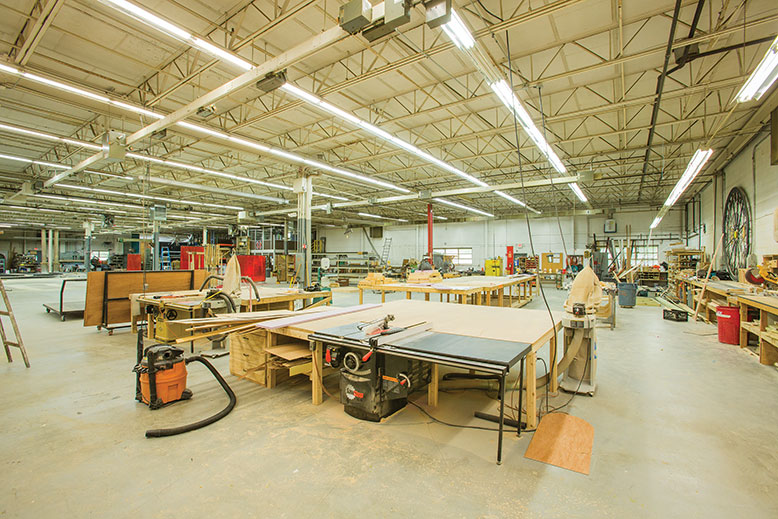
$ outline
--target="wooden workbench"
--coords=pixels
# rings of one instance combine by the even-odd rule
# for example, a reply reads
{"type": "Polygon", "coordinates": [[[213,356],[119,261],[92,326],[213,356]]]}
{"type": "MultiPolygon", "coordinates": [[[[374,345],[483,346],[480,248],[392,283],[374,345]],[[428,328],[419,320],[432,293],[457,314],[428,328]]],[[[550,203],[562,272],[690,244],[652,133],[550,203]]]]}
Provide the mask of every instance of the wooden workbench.
{"type": "MultiPolygon", "coordinates": [[[[185,331],[186,326],[182,326],[176,331],[169,327],[165,330],[174,332],[171,337],[158,337],[156,333],[156,317],[152,314],[146,314],[145,310],[150,305],[155,306],[160,309],[174,310],[178,313],[177,319],[189,319],[203,316],[198,314],[198,309],[202,315],[201,304],[206,297],[207,291],[190,290],[182,291],[130,294],[133,328],[133,332],[137,331],[135,324],[144,317],[148,323],[148,337],[166,341],[172,338],[179,338],[192,334],[185,331]]],[[[259,298],[258,302],[252,287],[242,285],[240,311],[244,312],[282,309],[294,311],[296,301],[312,301],[317,298],[316,306],[332,304],[332,293],[328,291],[309,292],[292,288],[258,286],[259,298]]],[[[308,307],[314,306],[310,303],[308,307]]]]}
{"type": "Polygon", "coordinates": [[[778,297],[761,295],[742,295],[737,297],[740,309],[740,348],[746,348],[749,334],[755,335],[759,340],[759,358],[761,364],[772,365],[778,361],[778,332],[766,330],[771,315],[774,321],[778,321],[778,297]],[[756,322],[748,322],[748,309],[758,310],[759,318],[756,322]]]}
{"type": "MultiPolygon", "coordinates": [[[[753,289],[754,286],[733,281],[720,281],[710,280],[707,285],[700,309],[700,315],[710,322],[715,322],[716,309],[720,306],[738,306],[738,297],[753,289]]],[[[696,289],[702,289],[705,280],[684,278],[679,276],[676,280],[676,295],[681,302],[695,310],[699,297],[694,293],[696,289]]]]}
{"type": "MultiPolygon", "coordinates": [[[[550,350],[550,358],[556,358],[557,333],[561,328],[561,319],[555,314],[553,327],[546,311],[508,308],[489,308],[482,306],[449,304],[437,302],[399,300],[338,316],[322,317],[281,328],[260,330],[231,339],[231,373],[263,383],[258,370],[250,365],[261,366],[264,348],[284,344],[308,342],[309,334],[329,328],[359,321],[367,321],[383,317],[389,313],[395,316],[394,323],[399,326],[426,321],[432,325],[432,331],[436,332],[521,342],[531,344],[532,348],[526,359],[525,387],[527,392],[526,409],[528,429],[536,428],[538,422],[536,402],[536,370],[537,352],[548,342],[550,350]],[[235,372],[242,369],[245,373],[235,372]]],[[[313,343],[312,363],[305,372],[299,366],[295,373],[308,373],[312,381],[312,402],[319,405],[323,400],[322,374],[324,370],[324,362],[321,344],[313,343]]],[[[428,388],[428,403],[433,406],[437,405],[439,377],[437,366],[432,366],[432,380],[428,388]]],[[[557,372],[554,364],[549,391],[557,391],[557,372]]],[[[276,379],[263,373],[261,377],[276,379]]],[[[269,388],[275,383],[264,382],[269,388]]]]}
{"type": "Polygon", "coordinates": [[[533,284],[538,278],[533,274],[519,274],[508,276],[471,276],[447,279],[434,283],[387,283],[372,285],[360,284],[359,289],[359,303],[363,304],[365,290],[380,291],[382,304],[386,301],[386,292],[406,292],[406,299],[411,299],[413,293],[423,293],[426,301],[430,301],[430,294],[438,294],[441,301],[451,302],[455,302],[463,304],[469,304],[504,307],[505,306],[518,308],[532,301],[533,284]]]}

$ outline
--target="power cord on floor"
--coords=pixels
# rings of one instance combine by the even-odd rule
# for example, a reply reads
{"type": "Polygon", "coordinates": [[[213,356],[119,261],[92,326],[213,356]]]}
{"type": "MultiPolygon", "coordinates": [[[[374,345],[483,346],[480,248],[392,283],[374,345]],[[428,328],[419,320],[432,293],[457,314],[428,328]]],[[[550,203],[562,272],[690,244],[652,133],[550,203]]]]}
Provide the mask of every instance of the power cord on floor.
{"type": "MultiPolygon", "coordinates": [[[[471,429],[499,432],[499,428],[495,428],[450,423],[439,419],[433,416],[418,404],[409,400],[408,403],[416,407],[417,408],[434,422],[443,425],[456,428],[471,429]]],[[[504,427],[503,432],[516,432],[516,429],[509,429],[504,427]]],[[[522,429],[522,432],[526,433],[531,432],[535,432],[535,429],[527,430],[529,429],[522,429]]]]}

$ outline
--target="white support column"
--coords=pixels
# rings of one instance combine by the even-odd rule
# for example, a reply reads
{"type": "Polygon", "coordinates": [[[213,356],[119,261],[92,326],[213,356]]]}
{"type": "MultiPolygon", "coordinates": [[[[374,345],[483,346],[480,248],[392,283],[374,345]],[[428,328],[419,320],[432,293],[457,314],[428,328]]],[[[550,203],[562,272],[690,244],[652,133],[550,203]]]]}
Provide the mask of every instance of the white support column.
{"type": "Polygon", "coordinates": [[[40,266],[41,272],[44,272],[47,264],[47,252],[46,231],[44,227],[41,230],[41,247],[40,245],[41,257],[40,266]]]}
{"type": "Polygon", "coordinates": [[[53,263],[54,271],[57,272],[61,271],[60,264],[60,241],[59,230],[54,230],[53,249],[53,263]]]}
{"type": "Polygon", "coordinates": [[[295,182],[295,192],[297,193],[298,201],[297,219],[298,223],[298,257],[303,261],[303,267],[302,272],[298,269],[298,277],[302,283],[304,287],[311,285],[312,269],[311,234],[312,178],[302,169],[300,169],[300,175],[295,182]],[[299,276],[300,272],[303,276],[299,276]]]}
{"type": "Polygon", "coordinates": [[[49,273],[53,272],[53,237],[54,231],[50,228],[47,233],[48,235],[48,240],[47,257],[48,271],[49,273]]]}

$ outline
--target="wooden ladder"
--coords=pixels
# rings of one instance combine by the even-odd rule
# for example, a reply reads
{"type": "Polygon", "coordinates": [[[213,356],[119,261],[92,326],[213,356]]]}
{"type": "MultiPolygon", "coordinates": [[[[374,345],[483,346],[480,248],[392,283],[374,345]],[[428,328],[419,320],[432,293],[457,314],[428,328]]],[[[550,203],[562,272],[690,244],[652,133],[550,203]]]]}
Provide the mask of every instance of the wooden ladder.
{"type": "Polygon", "coordinates": [[[27,354],[7,293],[2,280],[0,280],[0,293],[2,297],[5,309],[0,309],[0,336],[7,356],[8,362],[13,362],[11,352],[9,346],[20,348],[25,365],[28,369],[30,366],[27,354]],[[12,325],[13,330],[15,337],[15,341],[9,341],[7,337],[1,316],[8,316],[12,325]]]}

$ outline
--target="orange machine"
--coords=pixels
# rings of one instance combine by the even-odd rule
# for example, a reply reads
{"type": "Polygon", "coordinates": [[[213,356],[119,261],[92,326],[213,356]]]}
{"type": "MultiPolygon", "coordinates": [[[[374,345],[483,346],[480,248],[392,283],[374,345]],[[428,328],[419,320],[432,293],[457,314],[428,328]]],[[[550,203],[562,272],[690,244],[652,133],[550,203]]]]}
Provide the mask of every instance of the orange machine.
{"type": "Polygon", "coordinates": [[[168,345],[160,344],[147,349],[144,356],[139,365],[140,401],[147,404],[153,409],[160,407],[171,402],[191,398],[192,392],[186,389],[187,371],[185,365],[183,349],[168,345]]]}
{"type": "Polygon", "coordinates": [[[138,330],[137,361],[133,370],[136,374],[136,400],[148,405],[153,411],[176,401],[191,399],[193,393],[186,388],[187,374],[186,365],[192,362],[199,362],[209,370],[222,387],[229,398],[227,406],[219,412],[207,418],[187,425],[171,428],[146,430],[146,438],[172,436],[201,428],[219,420],[229,414],[236,404],[236,396],[225,380],[209,361],[199,356],[184,357],[184,350],[168,344],[156,344],[144,349],[143,328],[138,330]]]}

